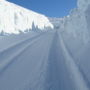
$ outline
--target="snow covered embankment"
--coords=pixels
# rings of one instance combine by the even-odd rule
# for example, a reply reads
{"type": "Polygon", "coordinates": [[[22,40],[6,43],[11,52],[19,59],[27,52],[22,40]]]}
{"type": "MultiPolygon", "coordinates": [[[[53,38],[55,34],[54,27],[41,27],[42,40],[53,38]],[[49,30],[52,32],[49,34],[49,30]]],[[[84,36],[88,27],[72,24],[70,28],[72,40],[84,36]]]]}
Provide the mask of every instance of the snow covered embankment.
{"type": "Polygon", "coordinates": [[[38,28],[38,29],[43,30],[46,28],[53,28],[53,26],[50,22],[47,17],[41,14],[39,14],[30,10],[24,8],[9,2],[5,0],[1,0],[0,3],[0,33],[5,33],[14,34],[18,34],[18,33],[27,31],[31,30],[33,25],[38,28]]]}

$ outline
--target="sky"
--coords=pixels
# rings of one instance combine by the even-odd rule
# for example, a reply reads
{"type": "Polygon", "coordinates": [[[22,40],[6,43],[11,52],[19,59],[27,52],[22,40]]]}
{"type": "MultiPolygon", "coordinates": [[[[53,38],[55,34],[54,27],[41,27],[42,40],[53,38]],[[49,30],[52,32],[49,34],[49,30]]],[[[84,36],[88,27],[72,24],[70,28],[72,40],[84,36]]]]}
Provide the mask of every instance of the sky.
{"type": "Polygon", "coordinates": [[[76,6],[77,8],[77,0],[6,0],[12,2],[19,5],[34,11],[45,15],[49,17],[63,17],[68,15],[71,9],[75,8],[76,6]]]}

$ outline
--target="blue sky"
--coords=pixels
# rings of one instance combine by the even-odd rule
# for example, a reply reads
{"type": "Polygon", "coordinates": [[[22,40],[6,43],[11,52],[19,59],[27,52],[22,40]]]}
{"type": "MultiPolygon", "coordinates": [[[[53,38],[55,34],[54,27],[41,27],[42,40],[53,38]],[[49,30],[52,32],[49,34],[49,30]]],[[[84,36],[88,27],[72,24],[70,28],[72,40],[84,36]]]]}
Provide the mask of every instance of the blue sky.
{"type": "Polygon", "coordinates": [[[46,16],[53,17],[62,17],[68,15],[70,10],[71,10],[71,9],[76,7],[77,0],[6,0],[12,2],[13,2],[24,7],[32,10],[46,15],[46,16]]]}

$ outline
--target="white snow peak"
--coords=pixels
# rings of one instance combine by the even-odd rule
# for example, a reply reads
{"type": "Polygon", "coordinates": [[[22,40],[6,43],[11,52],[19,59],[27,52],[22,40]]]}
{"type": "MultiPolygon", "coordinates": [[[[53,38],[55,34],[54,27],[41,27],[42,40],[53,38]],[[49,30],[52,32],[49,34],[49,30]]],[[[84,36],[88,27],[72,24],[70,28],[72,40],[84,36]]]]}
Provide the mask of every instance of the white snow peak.
{"type": "Polygon", "coordinates": [[[31,30],[32,28],[33,23],[35,26],[36,27],[42,30],[49,27],[52,28],[53,28],[53,26],[46,16],[42,15],[32,11],[19,6],[15,4],[9,2],[5,0],[0,0],[0,33],[2,32],[12,34],[12,33],[17,34],[21,32],[23,32],[27,30],[31,30]]]}

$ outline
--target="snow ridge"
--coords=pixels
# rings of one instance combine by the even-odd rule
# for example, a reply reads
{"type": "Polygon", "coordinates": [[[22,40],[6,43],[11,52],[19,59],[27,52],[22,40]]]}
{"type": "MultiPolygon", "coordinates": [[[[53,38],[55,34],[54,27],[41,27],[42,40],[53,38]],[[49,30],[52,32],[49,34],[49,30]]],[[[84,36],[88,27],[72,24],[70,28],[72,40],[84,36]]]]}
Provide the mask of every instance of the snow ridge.
{"type": "Polygon", "coordinates": [[[12,34],[12,33],[17,34],[21,32],[25,32],[26,30],[28,31],[32,29],[33,23],[36,28],[37,26],[37,28],[42,30],[49,27],[52,28],[53,28],[53,26],[50,22],[46,16],[42,15],[32,11],[19,6],[9,2],[5,0],[1,0],[0,3],[0,33],[3,33],[1,32],[12,34]]]}

